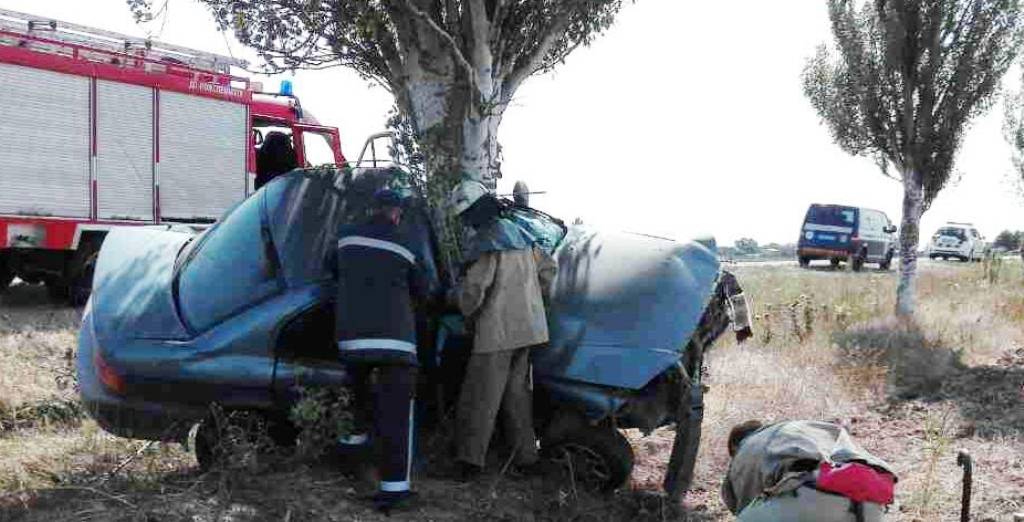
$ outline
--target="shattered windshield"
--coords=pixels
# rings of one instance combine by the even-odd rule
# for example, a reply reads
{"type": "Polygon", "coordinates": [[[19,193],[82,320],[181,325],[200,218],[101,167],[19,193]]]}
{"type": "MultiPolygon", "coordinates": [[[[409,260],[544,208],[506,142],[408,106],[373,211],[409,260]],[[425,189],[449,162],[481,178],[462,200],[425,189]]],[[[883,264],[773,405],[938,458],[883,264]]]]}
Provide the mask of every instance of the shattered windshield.
{"type": "Polygon", "coordinates": [[[566,233],[566,229],[563,222],[534,209],[519,207],[515,207],[510,213],[509,218],[532,235],[539,245],[551,255],[566,233]]]}

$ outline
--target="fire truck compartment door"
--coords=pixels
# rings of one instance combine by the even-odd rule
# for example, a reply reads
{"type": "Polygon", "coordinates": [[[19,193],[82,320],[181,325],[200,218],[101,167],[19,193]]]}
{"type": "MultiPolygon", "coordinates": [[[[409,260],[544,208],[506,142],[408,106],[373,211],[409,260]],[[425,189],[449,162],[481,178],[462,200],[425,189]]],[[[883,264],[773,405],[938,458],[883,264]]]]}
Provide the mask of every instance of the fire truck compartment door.
{"type": "Polygon", "coordinates": [[[0,63],[0,178],[0,213],[43,216],[88,217],[90,213],[90,83],[89,78],[0,63]]]}
{"type": "Polygon", "coordinates": [[[97,194],[98,214],[101,219],[153,220],[153,96],[151,88],[99,80],[97,84],[97,194]]]}
{"type": "Polygon", "coordinates": [[[242,104],[161,90],[159,108],[159,161],[157,167],[161,214],[164,219],[195,220],[216,219],[233,204],[245,197],[246,183],[245,163],[248,144],[247,107],[242,104]]]}

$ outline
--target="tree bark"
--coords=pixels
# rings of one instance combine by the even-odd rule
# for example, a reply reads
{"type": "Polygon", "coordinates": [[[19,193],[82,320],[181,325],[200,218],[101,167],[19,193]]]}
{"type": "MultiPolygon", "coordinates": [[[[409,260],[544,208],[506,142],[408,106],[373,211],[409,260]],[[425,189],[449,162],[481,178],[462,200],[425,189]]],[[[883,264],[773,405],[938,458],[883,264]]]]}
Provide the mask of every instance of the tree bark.
{"type": "Polygon", "coordinates": [[[501,113],[478,116],[471,116],[466,118],[463,123],[463,149],[461,164],[464,175],[480,181],[493,188],[499,175],[500,165],[498,155],[499,148],[497,134],[501,119],[501,113]]]}
{"type": "Polygon", "coordinates": [[[905,169],[903,175],[904,192],[900,238],[900,265],[895,314],[900,318],[913,318],[916,306],[916,285],[917,251],[920,234],[920,220],[924,210],[924,190],[920,175],[914,169],[905,169]]]}
{"type": "Polygon", "coordinates": [[[444,87],[435,82],[424,83],[408,82],[399,101],[399,107],[406,119],[411,122],[420,151],[423,155],[426,174],[426,195],[442,245],[442,253],[452,268],[460,262],[461,228],[447,210],[446,205],[449,193],[464,176],[478,180],[493,188],[500,169],[498,131],[502,117],[502,110],[480,105],[468,86],[444,87]]]}

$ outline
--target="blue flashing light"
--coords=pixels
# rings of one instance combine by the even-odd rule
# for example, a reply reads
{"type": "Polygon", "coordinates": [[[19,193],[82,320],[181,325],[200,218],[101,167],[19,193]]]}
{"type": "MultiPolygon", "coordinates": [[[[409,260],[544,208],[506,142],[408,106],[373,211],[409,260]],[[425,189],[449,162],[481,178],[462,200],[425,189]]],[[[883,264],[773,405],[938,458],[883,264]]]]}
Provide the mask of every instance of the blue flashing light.
{"type": "Polygon", "coordinates": [[[293,96],[293,83],[289,80],[282,80],[280,84],[280,95],[285,96],[293,96]]]}

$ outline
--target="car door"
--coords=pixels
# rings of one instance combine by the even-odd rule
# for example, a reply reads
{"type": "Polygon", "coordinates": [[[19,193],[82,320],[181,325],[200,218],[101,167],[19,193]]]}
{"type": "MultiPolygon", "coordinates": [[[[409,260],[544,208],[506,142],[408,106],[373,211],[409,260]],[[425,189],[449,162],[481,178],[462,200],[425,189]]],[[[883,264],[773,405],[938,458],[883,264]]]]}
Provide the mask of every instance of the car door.
{"type": "Polygon", "coordinates": [[[881,259],[884,255],[884,236],[882,230],[882,224],[881,217],[877,211],[863,209],[861,213],[860,238],[865,245],[867,250],[867,260],[874,261],[881,259]]]}
{"type": "Polygon", "coordinates": [[[895,233],[893,224],[887,215],[883,214],[885,225],[887,230],[884,234],[884,243],[883,256],[888,256],[889,252],[895,250],[895,245],[897,237],[895,233]]]}

